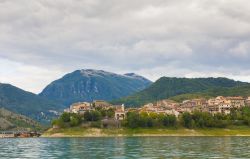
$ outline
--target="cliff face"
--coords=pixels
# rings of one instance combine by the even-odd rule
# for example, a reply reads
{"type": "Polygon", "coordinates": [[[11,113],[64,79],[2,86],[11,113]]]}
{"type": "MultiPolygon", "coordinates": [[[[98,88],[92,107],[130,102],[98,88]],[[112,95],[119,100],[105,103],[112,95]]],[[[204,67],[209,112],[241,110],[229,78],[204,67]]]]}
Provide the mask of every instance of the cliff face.
{"type": "Polygon", "coordinates": [[[85,70],[78,70],[71,73],[67,74],[63,77],[53,82],[46,87],[40,94],[40,96],[48,98],[62,103],[67,106],[75,102],[82,101],[105,100],[111,100],[130,95],[134,93],[144,89],[148,87],[152,82],[145,78],[141,76],[137,75],[133,73],[129,73],[124,75],[121,75],[100,70],[92,70],[89,69],[85,70]]]}

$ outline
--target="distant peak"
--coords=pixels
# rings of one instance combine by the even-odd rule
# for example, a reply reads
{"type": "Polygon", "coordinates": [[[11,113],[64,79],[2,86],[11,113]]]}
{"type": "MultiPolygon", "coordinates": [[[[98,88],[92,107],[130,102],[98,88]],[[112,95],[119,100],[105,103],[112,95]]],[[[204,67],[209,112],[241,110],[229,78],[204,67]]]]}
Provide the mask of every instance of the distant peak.
{"type": "Polygon", "coordinates": [[[135,79],[148,82],[151,83],[152,83],[151,81],[144,77],[134,73],[128,73],[121,75],[123,74],[119,74],[106,71],[102,70],[90,69],[80,69],[82,70],[77,70],[71,73],[66,75],[66,76],[70,76],[72,74],[76,74],[77,76],[81,75],[79,76],[88,77],[106,77],[108,76],[113,77],[117,77],[126,78],[135,79]]]}
{"type": "Polygon", "coordinates": [[[127,73],[123,75],[130,76],[140,76],[134,73],[127,73]]]}
{"type": "Polygon", "coordinates": [[[127,74],[123,74],[126,76],[140,78],[145,78],[137,74],[133,73],[125,73],[127,74]]]}
{"type": "Polygon", "coordinates": [[[114,75],[114,73],[109,72],[102,70],[88,69],[84,69],[80,70],[77,70],[81,72],[80,73],[84,76],[101,76],[110,75],[114,75]]]}
{"type": "Polygon", "coordinates": [[[79,71],[84,72],[104,72],[106,71],[94,69],[82,69],[79,71]]]}
{"type": "Polygon", "coordinates": [[[151,82],[151,81],[142,76],[139,75],[134,73],[127,73],[123,75],[131,78],[139,79],[145,81],[151,82]]]}

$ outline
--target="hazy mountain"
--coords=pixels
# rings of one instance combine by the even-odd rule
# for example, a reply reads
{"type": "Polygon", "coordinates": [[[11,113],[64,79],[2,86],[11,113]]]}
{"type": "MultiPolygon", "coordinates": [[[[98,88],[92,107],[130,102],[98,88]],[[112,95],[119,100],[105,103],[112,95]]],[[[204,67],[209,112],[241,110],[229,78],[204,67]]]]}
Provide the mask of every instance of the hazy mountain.
{"type": "Polygon", "coordinates": [[[224,78],[178,78],[162,77],[146,89],[134,94],[134,95],[123,98],[116,100],[112,102],[118,104],[123,103],[129,106],[139,106],[146,103],[168,98],[179,95],[190,93],[195,93],[214,89],[218,92],[224,93],[223,92],[218,90],[225,90],[225,88],[235,88],[240,87],[249,86],[249,84],[244,82],[236,81],[230,79],[224,78]]]}
{"type": "Polygon", "coordinates": [[[75,102],[81,101],[104,100],[110,100],[117,99],[122,97],[127,96],[144,89],[148,87],[152,82],[145,78],[141,76],[131,73],[121,75],[109,72],[98,70],[87,69],[85,70],[78,70],[71,73],[67,74],[63,77],[53,82],[46,87],[40,94],[40,96],[55,100],[62,103],[67,106],[75,102]]]}
{"type": "Polygon", "coordinates": [[[0,130],[38,130],[42,129],[42,126],[40,124],[33,120],[25,116],[14,113],[7,110],[3,108],[0,108],[0,130]]]}
{"type": "Polygon", "coordinates": [[[16,87],[9,84],[0,84],[0,107],[6,108],[7,109],[13,112],[27,116],[38,121],[40,121],[45,122],[50,120],[55,114],[51,111],[55,110],[59,110],[62,109],[62,105],[56,103],[45,98],[39,96],[35,94],[28,92],[16,87]]]}

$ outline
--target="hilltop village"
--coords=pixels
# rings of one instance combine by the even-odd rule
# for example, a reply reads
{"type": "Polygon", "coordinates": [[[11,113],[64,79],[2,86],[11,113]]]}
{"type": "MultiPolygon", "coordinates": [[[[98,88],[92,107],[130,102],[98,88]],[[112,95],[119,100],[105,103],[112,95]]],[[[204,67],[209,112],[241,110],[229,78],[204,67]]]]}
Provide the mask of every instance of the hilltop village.
{"type": "Polygon", "coordinates": [[[115,120],[125,120],[127,112],[136,112],[140,114],[143,113],[148,113],[146,114],[152,113],[168,115],[173,115],[177,117],[185,112],[191,113],[195,111],[203,112],[207,112],[213,115],[220,113],[225,115],[230,114],[231,109],[239,109],[246,106],[250,106],[250,97],[245,98],[240,96],[229,97],[217,96],[219,97],[208,99],[202,99],[204,98],[199,99],[185,100],[183,102],[179,103],[172,100],[167,99],[155,102],[156,103],[149,103],[139,108],[129,108],[125,109],[124,105],[113,105],[105,101],[100,100],[96,100],[91,103],[85,102],[81,102],[72,104],[69,108],[64,110],[64,112],[79,114],[83,114],[86,112],[93,111],[97,109],[110,110],[114,110],[114,116],[115,120]]]}

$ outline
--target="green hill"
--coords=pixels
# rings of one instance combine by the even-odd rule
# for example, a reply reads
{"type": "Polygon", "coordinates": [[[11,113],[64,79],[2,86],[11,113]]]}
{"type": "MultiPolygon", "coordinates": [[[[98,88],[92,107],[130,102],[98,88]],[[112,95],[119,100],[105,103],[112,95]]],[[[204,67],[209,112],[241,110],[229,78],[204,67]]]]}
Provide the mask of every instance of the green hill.
{"type": "MultiPolygon", "coordinates": [[[[239,86],[242,89],[246,88],[243,86],[249,86],[250,84],[244,82],[236,81],[230,79],[224,78],[176,78],[162,77],[146,89],[135,94],[121,99],[112,101],[113,104],[122,104],[122,103],[128,106],[134,106],[136,107],[144,104],[149,102],[153,102],[158,100],[165,99],[176,96],[186,94],[186,98],[188,96],[197,96],[201,94],[194,94],[196,93],[210,90],[210,93],[206,94],[207,96],[212,95],[215,91],[219,95],[224,95],[221,93],[226,92],[231,92],[232,96],[234,92],[235,91],[236,91],[239,86]],[[231,90],[227,90],[227,88],[235,88],[235,90],[231,90]]],[[[246,91],[248,90],[247,88],[246,91]]]]}
{"type": "Polygon", "coordinates": [[[56,115],[51,111],[53,110],[57,110],[63,109],[61,105],[32,93],[23,90],[9,84],[0,84],[0,106],[5,108],[13,112],[27,116],[37,121],[42,122],[49,122],[51,118],[56,115]]]}
{"type": "Polygon", "coordinates": [[[0,108],[0,130],[22,130],[22,131],[26,130],[30,131],[31,130],[42,130],[43,128],[40,124],[33,120],[25,116],[14,113],[7,110],[3,108],[0,108]]]}
{"type": "Polygon", "coordinates": [[[250,96],[250,86],[248,85],[246,86],[242,86],[230,88],[219,88],[207,90],[202,92],[192,93],[184,94],[175,96],[169,98],[171,99],[178,102],[183,102],[181,101],[191,99],[198,98],[207,98],[207,99],[212,97],[221,96],[241,96],[246,97],[250,96]]]}

